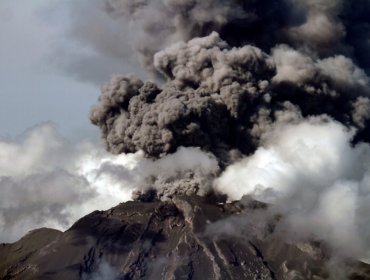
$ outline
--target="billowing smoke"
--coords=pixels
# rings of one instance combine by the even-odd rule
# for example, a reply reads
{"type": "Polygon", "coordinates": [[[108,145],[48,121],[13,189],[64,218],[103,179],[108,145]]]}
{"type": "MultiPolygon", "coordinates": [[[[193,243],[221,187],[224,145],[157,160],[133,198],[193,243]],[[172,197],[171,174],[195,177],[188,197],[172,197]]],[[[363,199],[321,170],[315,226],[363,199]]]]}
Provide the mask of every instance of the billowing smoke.
{"type": "MultiPolygon", "coordinates": [[[[168,199],[177,194],[205,194],[212,190],[227,195],[229,200],[241,199],[244,195],[270,203],[269,212],[258,215],[263,225],[265,215],[282,215],[276,231],[291,240],[324,240],[337,256],[369,259],[370,151],[370,12],[370,2],[366,0],[148,0],[82,0],[68,2],[71,8],[69,38],[73,52],[64,49],[53,57],[55,62],[80,79],[98,83],[115,72],[135,72],[138,77],[116,75],[104,85],[98,103],[91,111],[90,119],[99,129],[109,154],[90,143],[80,143],[77,149],[60,137],[50,125],[37,126],[20,140],[0,141],[0,221],[1,241],[12,241],[32,227],[47,226],[64,229],[82,215],[97,209],[106,209],[132,197],[143,200],[168,199]],[[149,74],[137,73],[139,62],[149,74]],[[153,81],[144,81],[138,76],[151,76],[153,81]]],[[[234,233],[237,226],[249,224],[248,217],[240,216],[236,222],[232,220],[219,222],[234,233]]],[[[111,271],[102,265],[102,274],[111,271]]]]}
{"type": "Polygon", "coordinates": [[[94,108],[91,114],[91,121],[100,127],[109,151],[116,153],[137,151],[142,150],[150,157],[158,158],[169,153],[175,152],[179,146],[198,146],[222,157],[234,148],[246,153],[250,148],[250,134],[248,130],[248,123],[241,123],[242,118],[246,120],[254,113],[254,100],[261,99],[267,94],[268,80],[272,78],[274,69],[266,54],[254,47],[250,46],[230,50],[225,42],[220,39],[217,33],[212,33],[209,37],[193,39],[186,44],[181,42],[155,55],[155,68],[170,80],[161,88],[151,82],[143,82],[134,77],[114,77],[103,89],[99,104],[94,108]]]}
{"type": "MultiPolygon", "coordinates": [[[[103,0],[105,12],[115,20],[125,20],[130,31],[130,44],[139,56],[141,63],[158,81],[143,81],[134,76],[115,76],[104,86],[98,104],[92,109],[90,120],[100,128],[107,150],[115,154],[142,152],[145,159],[161,161],[173,153],[181,153],[185,147],[198,147],[205,153],[214,155],[222,173],[214,183],[214,190],[227,194],[230,200],[239,199],[245,194],[272,204],[271,211],[284,215],[280,225],[288,237],[296,234],[298,239],[314,239],[325,240],[334,252],[342,257],[369,258],[369,237],[369,182],[370,100],[370,80],[368,76],[370,63],[370,1],[325,0],[305,1],[288,0],[260,1],[141,0],[137,1],[103,0]]],[[[194,177],[198,168],[194,167],[184,181],[180,173],[166,181],[174,194],[178,188],[181,193],[199,193],[199,187],[191,188],[193,177],[197,186],[206,172],[194,177]]],[[[166,189],[160,180],[156,180],[155,189],[166,189]]],[[[217,168],[211,168],[213,174],[217,174],[217,168]]]]}
{"type": "Polygon", "coordinates": [[[154,66],[168,81],[160,87],[152,82],[144,82],[134,77],[117,76],[104,86],[97,106],[92,110],[91,117],[92,122],[100,127],[108,150],[114,153],[125,153],[143,150],[147,156],[155,158],[174,152],[181,146],[196,146],[213,153],[218,157],[221,164],[226,164],[241,154],[247,155],[255,150],[260,144],[260,140],[274,122],[289,122],[299,118],[314,115],[327,114],[341,122],[358,128],[360,133],[366,135],[368,129],[366,123],[369,117],[369,79],[365,73],[348,58],[340,55],[324,59],[315,59],[285,45],[277,46],[272,50],[272,54],[268,55],[258,48],[250,45],[232,48],[214,32],[206,37],[193,39],[186,43],[180,42],[154,55],[154,66]]]}
{"type": "Polygon", "coordinates": [[[134,76],[114,76],[111,81],[103,86],[99,102],[92,110],[90,120],[100,128],[107,150],[115,154],[143,151],[146,158],[158,159],[175,152],[181,147],[199,147],[215,156],[221,169],[238,160],[253,153],[271,137],[271,130],[280,125],[300,122],[307,118],[325,115],[353,130],[352,144],[369,140],[370,94],[370,80],[367,75],[368,59],[359,49],[367,49],[368,40],[361,33],[369,34],[368,26],[369,20],[364,14],[370,7],[367,1],[360,1],[355,4],[344,1],[257,1],[143,1],[107,0],[102,2],[107,13],[117,20],[126,20],[132,30],[132,43],[145,62],[144,66],[166,82],[159,84],[149,80],[145,82],[134,76]]]}
{"type": "Polygon", "coordinates": [[[153,73],[157,73],[153,63],[154,54],[176,42],[189,40],[193,38],[206,36],[215,30],[230,46],[242,46],[250,43],[268,53],[274,47],[281,44],[287,44],[307,54],[320,58],[337,55],[344,55],[353,59],[360,67],[369,71],[370,62],[369,21],[370,3],[366,0],[353,1],[345,0],[326,1],[322,0],[309,1],[291,0],[184,0],[82,0],[70,2],[72,26],[69,34],[79,42],[82,48],[91,50],[91,55],[83,59],[77,59],[75,55],[69,57],[65,54],[63,63],[69,60],[68,71],[84,79],[99,81],[103,77],[123,68],[117,62],[128,62],[131,49],[138,57],[142,66],[153,73]]]}

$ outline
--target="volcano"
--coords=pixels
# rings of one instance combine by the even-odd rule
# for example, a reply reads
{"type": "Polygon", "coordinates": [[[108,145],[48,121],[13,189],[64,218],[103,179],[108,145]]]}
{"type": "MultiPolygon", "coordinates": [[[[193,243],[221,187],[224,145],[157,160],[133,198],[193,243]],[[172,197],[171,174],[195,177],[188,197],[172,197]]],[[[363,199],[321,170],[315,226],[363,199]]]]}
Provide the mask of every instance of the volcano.
{"type": "MultiPolygon", "coordinates": [[[[322,242],[312,240],[292,242],[288,242],[274,233],[275,224],[279,222],[279,217],[273,218],[262,233],[256,224],[251,223],[243,228],[244,235],[220,230],[218,234],[211,228],[218,224],[227,227],[227,219],[236,219],[265,210],[269,205],[249,199],[229,203],[211,196],[201,197],[192,195],[174,197],[165,201],[142,199],[147,201],[132,201],[120,204],[106,211],[95,211],[76,222],[71,228],[64,232],[52,229],[44,228],[31,231],[14,244],[0,244],[0,279],[329,279],[329,270],[340,270],[344,267],[337,268],[328,266],[329,252],[322,242]]],[[[346,260],[345,270],[350,279],[370,279],[370,265],[352,260],[346,260]]]]}
{"type": "MultiPolygon", "coordinates": [[[[10,194],[21,181],[21,200],[9,203],[4,216],[9,225],[33,208],[47,210],[64,224],[69,219],[82,216],[80,204],[87,203],[95,209],[108,209],[98,205],[104,193],[112,194],[107,201],[124,202],[108,211],[96,211],[82,218],[64,232],[46,228],[33,231],[14,244],[2,244],[0,248],[0,279],[346,279],[370,279],[370,241],[370,0],[301,0],[102,0],[97,1],[78,1],[77,20],[71,26],[80,43],[98,55],[117,61],[123,48],[131,50],[149,76],[142,77],[141,73],[116,73],[103,87],[97,103],[91,108],[90,121],[99,128],[102,142],[112,155],[92,161],[88,159],[97,152],[92,148],[83,156],[71,156],[71,164],[66,163],[64,175],[76,179],[60,185],[69,187],[67,199],[41,207],[38,199],[41,194],[46,202],[64,192],[53,190],[49,181],[27,193],[29,181],[39,186],[39,167],[25,175],[20,169],[18,180],[6,180],[10,194]],[[13,209],[22,206],[28,196],[34,198],[13,219],[13,209]],[[123,193],[133,193],[133,201],[126,202],[123,193]],[[82,190],[73,192],[78,181],[82,190]]],[[[83,70],[89,72],[84,61],[83,70]]]]}

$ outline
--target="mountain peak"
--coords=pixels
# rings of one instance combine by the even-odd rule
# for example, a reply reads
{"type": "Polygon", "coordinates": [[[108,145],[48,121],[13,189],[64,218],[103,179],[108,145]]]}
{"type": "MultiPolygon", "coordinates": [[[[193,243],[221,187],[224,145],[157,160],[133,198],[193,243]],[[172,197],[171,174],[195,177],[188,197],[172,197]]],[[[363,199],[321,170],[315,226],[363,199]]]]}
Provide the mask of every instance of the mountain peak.
{"type": "MultiPolygon", "coordinates": [[[[327,266],[323,264],[327,258],[324,246],[314,242],[301,242],[289,243],[273,235],[257,236],[253,234],[243,236],[222,231],[216,234],[209,226],[223,223],[227,227],[227,221],[266,208],[265,204],[250,200],[228,203],[197,196],[178,196],[166,201],[153,201],[149,202],[133,201],[122,203],[106,211],[95,211],[76,222],[71,228],[64,232],[44,228],[32,231],[17,242],[10,244],[2,244],[0,248],[0,259],[4,260],[0,265],[0,279],[327,279],[329,274],[327,266]]],[[[359,262],[349,265],[352,279],[369,279],[370,266],[359,262]]],[[[250,225],[245,231],[254,231],[254,226],[250,225]]]]}

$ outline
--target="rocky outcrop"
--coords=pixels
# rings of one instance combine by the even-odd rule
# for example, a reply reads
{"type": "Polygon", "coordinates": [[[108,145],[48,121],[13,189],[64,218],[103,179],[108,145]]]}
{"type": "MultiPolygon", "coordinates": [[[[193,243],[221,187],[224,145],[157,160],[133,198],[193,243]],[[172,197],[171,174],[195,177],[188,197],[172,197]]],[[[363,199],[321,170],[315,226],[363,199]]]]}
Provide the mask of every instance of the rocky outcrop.
{"type": "MultiPolygon", "coordinates": [[[[32,231],[16,243],[0,245],[0,279],[214,279],[328,279],[328,272],[323,264],[325,260],[325,253],[319,244],[311,243],[290,244],[274,237],[255,238],[244,236],[213,235],[206,232],[207,227],[212,224],[266,206],[260,203],[255,202],[246,206],[239,203],[210,202],[207,198],[193,197],[177,197],[167,201],[140,202],[136,201],[123,203],[107,211],[96,211],[79,220],[66,233],[50,229],[40,229],[32,231]]],[[[370,279],[370,267],[364,264],[358,263],[351,265],[351,279],[370,279]]]]}

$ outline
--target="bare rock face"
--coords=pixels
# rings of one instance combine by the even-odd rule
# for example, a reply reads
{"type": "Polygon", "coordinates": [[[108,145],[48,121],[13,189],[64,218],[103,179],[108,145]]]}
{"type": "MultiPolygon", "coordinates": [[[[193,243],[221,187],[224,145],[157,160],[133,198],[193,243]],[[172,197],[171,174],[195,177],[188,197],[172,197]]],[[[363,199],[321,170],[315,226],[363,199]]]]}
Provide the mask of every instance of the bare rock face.
{"type": "MultiPolygon", "coordinates": [[[[79,220],[66,233],[50,229],[40,229],[32,231],[16,243],[0,245],[0,279],[328,279],[329,275],[325,265],[325,253],[321,246],[312,242],[291,244],[270,236],[265,236],[260,238],[234,235],[211,234],[208,226],[232,217],[237,217],[249,211],[256,211],[267,206],[261,203],[254,202],[247,205],[239,203],[224,203],[195,196],[177,197],[167,201],[140,202],[136,201],[123,203],[107,211],[96,211],[79,220]]],[[[349,277],[353,279],[370,279],[370,267],[362,263],[351,263],[349,277]]]]}

